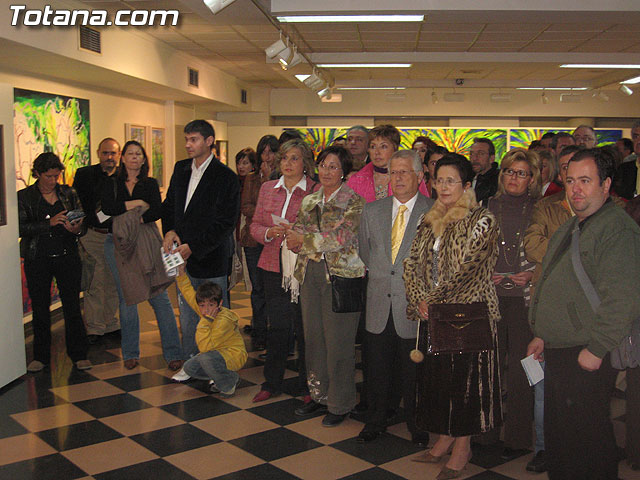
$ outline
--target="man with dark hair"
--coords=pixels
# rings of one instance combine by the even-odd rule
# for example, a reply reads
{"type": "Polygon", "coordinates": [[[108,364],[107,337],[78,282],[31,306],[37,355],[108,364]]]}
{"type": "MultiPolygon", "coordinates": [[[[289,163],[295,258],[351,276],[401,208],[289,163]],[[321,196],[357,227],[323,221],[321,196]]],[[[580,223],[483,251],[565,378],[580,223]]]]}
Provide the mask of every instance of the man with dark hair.
{"type": "Polygon", "coordinates": [[[90,273],[89,278],[84,278],[85,288],[83,303],[88,342],[94,345],[104,334],[119,331],[120,325],[116,313],[118,306],[118,298],[114,280],[105,258],[104,246],[109,228],[110,218],[102,213],[100,202],[102,189],[105,184],[109,184],[109,178],[115,173],[121,150],[119,143],[114,138],[105,138],[99,143],[97,152],[100,163],[80,168],[76,171],[73,186],[77,192],[86,215],[84,223],[87,227],[87,233],[80,238],[81,256],[84,263],[84,273],[90,273]]]}
{"type": "Polygon", "coordinates": [[[547,132],[541,137],[540,142],[540,144],[543,148],[544,150],[551,151],[551,144],[552,140],[555,135],[555,133],[551,132],[547,132]]]}
{"type": "Polygon", "coordinates": [[[575,145],[576,143],[575,139],[570,133],[566,132],[557,132],[552,139],[551,144],[551,148],[555,154],[558,159],[559,155],[563,148],[569,145],[575,145]]]}
{"type": "Polygon", "coordinates": [[[303,140],[302,136],[297,130],[288,128],[290,129],[284,129],[282,133],[278,139],[278,141],[280,145],[281,146],[288,141],[295,139],[298,139],[303,140]]]}
{"type": "MultiPolygon", "coordinates": [[[[162,205],[162,223],[164,236],[164,247],[166,251],[177,250],[186,261],[186,271],[194,288],[207,281],[219,284],[224,294],[224,303],[228,308],[227,279],[233,248],[232,234],[239,215],[240,201],[239,181],[235,173],[217,160],[212,152],[215,141],[214,127],[204,120],[194,120],[186,125],[184,129],[187,152],[191,158],[176,163],[165,200],[162,205]]],[[[183,296],[179,295],[180,318],[183,351],[186,359],[199,353],[195,342],[195,333],[199,317],[187,303],[183,296]]]]}
{"type": "Polygon", "coordinates": [[[492,141],[487,138],[475,138],[473,144],[470,149],[469,157],[475,176],[472,183],[472,187],[475,191],[477,201],[486,207],[489,198],[497,193],[499,172],[498,165],[495,161],[495,147],[492,141]]]}
{"type": "Polygon", "coordinates": [[[578,151],[569,162],[565,183],[568,199],[575,216],[560,227],[551,239],[543,261],[542,276],[536,287],[529,316],[535,337],[529,345],[527,354],[546,361],[545,374],[545,437],[549,480],[616,479],[618,466],[613,428],[610,418],[610,394],[613,389],[617,373],[610,365],[609,354],[630,331],[632,322],[640,315],[640,283],[631,280],[640,277],[640,229],[630,217],[609,198],[613,169],[613,157],[604,149],[597,148],[578,151]],[[587,282],[592,284],[600,303],[593,306],[578,278],[576,266],[579,262],[585,270],[587,282]]]}
{"type": "Polygon", "coordinates": [[[347,139],[346,147],[350,152],[354,160],[352,172],[358,171],[364,167],[369,161],[368,155],[369,141],[369,130],[365,127],[361,125],[356,125],[349,128],[346,135],[347,139]]]}
{"type": "Polygon", "coordinates": [[[612,189],[617,195],[630,200],[640,193],[637,171],[638,171],[638,156],[640,156],[640,120],[636,120],[633,125],[631,131],[632,140],[636,157],[635,161],[624,161],[618,168],[614,177],[612,189]]]}
{"type": "Polygon", "coordinates": [[[634,153],[634,144],[632,140],[628,138],[621,138],[616,141],[616,147],[622,156],[624,162],[628,157],[634,153]]]}

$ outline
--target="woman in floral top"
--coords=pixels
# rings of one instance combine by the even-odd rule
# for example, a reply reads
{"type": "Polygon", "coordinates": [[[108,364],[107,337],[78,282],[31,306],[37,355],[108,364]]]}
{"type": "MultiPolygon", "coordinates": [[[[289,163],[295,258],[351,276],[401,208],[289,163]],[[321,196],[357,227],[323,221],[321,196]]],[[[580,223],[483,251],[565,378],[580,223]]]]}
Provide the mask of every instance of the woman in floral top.
{"type": "Polygon", "coordinates": [[[332,292],[328,274],[351,278],[364,276],[365,268],[358,255],[358,232],[361,214],[365,201],[350,188],[344,181],[352,167],[352,156],[345,148],[333,145],[324,150],[318,158],[320,189],[304,198],[294,226],[286,234],[288,248],[299,253],[296,265],[295,276],[300,283],[300,295],[306,350],[307,380],[312,401],[297,409],[295,413],[299,416],[306,416],[322,411],[329,411],[322,422],[323,426],[330,427],[340,424],[356,404],[355,371],[355,340],[360,313],[335,313],[332,309],[332,292]]]}

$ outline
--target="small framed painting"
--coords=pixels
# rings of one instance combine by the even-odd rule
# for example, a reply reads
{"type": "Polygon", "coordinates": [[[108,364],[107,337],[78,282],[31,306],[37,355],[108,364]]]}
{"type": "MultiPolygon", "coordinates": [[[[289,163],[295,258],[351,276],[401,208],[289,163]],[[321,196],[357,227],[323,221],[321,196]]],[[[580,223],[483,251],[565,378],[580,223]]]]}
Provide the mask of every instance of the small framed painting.
{"type": "Polygon", "coordinates": [[[157,180],[160,187],[163,187],[163,172],[165,153],[165,129],[158,127],[151,127],[151,153],[150,157],[151,165],[151,172],[153,177],[157,180]]]}
{"type": "Polygon", "coordinates": [[[147,131],[148,127],[140,125],[125,123],[125,141],[133,140],[137,141],[144,147],[147,152],[147,155],[149,155],[149,150],[147,142],[148,138],[147,131]]]}
{"type": "Polygon", "coordinates": [[[222,140],[217,140],[216,143],[217,156],[220,162],[226,165],[228,165],[228,141],[222,140]]]}

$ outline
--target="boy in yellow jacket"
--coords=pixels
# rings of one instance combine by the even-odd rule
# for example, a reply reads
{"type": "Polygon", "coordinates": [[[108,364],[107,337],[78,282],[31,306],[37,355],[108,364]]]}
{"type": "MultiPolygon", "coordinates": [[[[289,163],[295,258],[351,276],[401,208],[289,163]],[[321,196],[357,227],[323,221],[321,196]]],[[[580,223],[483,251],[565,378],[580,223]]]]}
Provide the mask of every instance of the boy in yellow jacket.
{"type": "Polygon", "coordinates": [[[210,391],[226,398],[233,396],[240,378],[237,372],[243,367],[248,357],[243,339],[238,328],[238,316],[229,309],[222,306],[222,291],[219,286],[211,282],[204,283],[195,291],[187,275],[182,271],[177,280],[178,287],[187,303],[200,317],[195,336],[196,343],[200,353],[186,361],[181,371],[171,378],[175,381],[185,381],[192,377],[202,380],[210,380],[210,391]]]}

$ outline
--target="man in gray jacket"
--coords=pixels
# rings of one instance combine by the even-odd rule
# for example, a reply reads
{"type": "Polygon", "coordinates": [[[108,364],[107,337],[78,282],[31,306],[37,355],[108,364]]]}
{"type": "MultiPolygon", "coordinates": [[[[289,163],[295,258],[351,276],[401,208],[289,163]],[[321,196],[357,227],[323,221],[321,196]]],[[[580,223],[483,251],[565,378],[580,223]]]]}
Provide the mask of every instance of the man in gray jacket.
{"type": "Polygon", "coordinates": [[[617,479],[617,458],[612,424],[609,417],[610,396],[617,373],[610,365],[609,354],[630,331],[632,322],[640,315],[640,228],[609,197],[613,171],[613,158],[604,150],[596,148],[578,152],[569,162],[565,185],[569,202],[576,216],[562,225],[552,237],[542,265],[542,276],[537,286],[530,311],[530,319],[535,335],[527,351],[539,360],[544,350],[545,366],[545,438],[550,480],[617,479]],[[576,228],[579,233],[579,259],[601,302],[594,312],[576,274],[572,262],[572,233],[576,228]]]}
{"type": "Polygon", "coordinates": [[[369,370],[369,409],[367,421],[357,440],[361,442],[371,442],[386,430],[386,415],[394,384],[401,384],[408,427],[414,443],[428,443],[428,433],[418,431],[414,421],[415,399],[415,380],[416,366],[408,356],[415,344],[416,324],[406,318],[407,303],[403,275],[403,261],[409,252],[421,217],[434,203],[417,191],[423,176],[421,161],[418,153],[412,150],[400,150],[393,155],[390,162],[390,180],[393,196],[366,204],[362,214],[359,235],[359,253],[368,270],[366,321],[367,362],[369,370]],[[398,377],[399,381],[393,382],[394,377],[398,377]]]}

